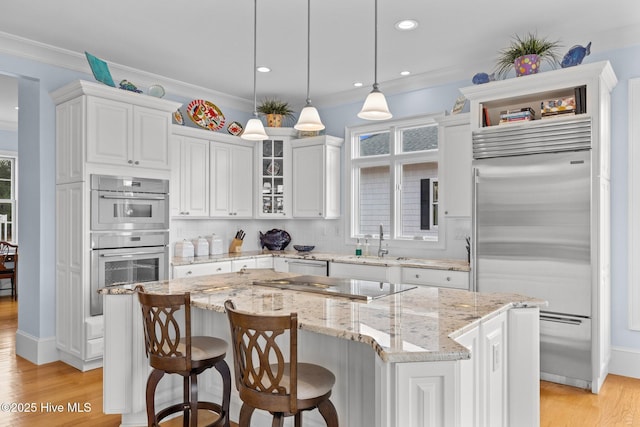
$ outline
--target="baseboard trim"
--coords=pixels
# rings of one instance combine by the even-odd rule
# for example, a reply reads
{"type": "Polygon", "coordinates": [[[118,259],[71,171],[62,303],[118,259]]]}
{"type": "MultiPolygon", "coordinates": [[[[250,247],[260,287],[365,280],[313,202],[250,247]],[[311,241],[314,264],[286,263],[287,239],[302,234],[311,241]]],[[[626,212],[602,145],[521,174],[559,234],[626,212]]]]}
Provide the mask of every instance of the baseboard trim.
{"type": "Polygon", "coordinates": [[[636,349],[620,347],[612,347],[611,352],[611,358],[609,366],[609,373],[628,377],[639,378],[640,380],[640,350],[636,349]]]}
{"type": "Polygon", "coordinates": [[[28,360],[36,365],[40,365],[60,360],[59,359],[59,354],[56,345],[55,337],[39,338],[31,335],[21,330],[17,330],[16,335],[16,341],[15,350],[17,355],[28,360]]]}

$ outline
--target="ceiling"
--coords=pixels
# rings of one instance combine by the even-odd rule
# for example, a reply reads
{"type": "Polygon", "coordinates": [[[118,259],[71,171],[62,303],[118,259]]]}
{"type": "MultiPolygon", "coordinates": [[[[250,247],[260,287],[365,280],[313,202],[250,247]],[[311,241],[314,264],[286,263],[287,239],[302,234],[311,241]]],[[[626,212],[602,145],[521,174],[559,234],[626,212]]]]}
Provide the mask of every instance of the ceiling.
{"type": "MultiPolygon", "coordinates": [[[[145,0],[96,2],[83,0],[45,0],[11,1],[3,1],[0,17],[0,32],[52,46],[81,55],[87,51],[107,61],[116,82],[127,76],[112,70],[142,70],[162,81],[184,82],[195,87],[227,94],[251,106],[253,99],[253,0],[214,0],[195,2],[145,0]]],[[[561,55],[573,45],[592,42],[592,53],[640,44],[640,2],[631,0],[588,1],[580,0],[538,0],[523,6],[498,0],[455,0],[432,2],[421,0],[379,0],[378,79],[382,92],[388,94],[460,80],[469,80],[478,71],[491,72],[498,51],[506,46],[513,35],[532,32],[561,42],[561,55]],[[400,32],[393,27],[396,21],[409,18],[419,21],[417,30],[400,32]],[[399,76],[404,69],[412,73],[408,76],[399,76]]],[[[311,99],[318,106],[363,100],[374,81],[374,0],[312,0],[311,8],[311,99]],[[353,88],[356,81],[364,82],[363,88],[353,88]]],[[[275,95],[296,107],[303,106],[306,95],[307,2],[303,0],[258,0],[257,63],[272,68],[270,73],[257,73],[258,99],[275,95]]]]}

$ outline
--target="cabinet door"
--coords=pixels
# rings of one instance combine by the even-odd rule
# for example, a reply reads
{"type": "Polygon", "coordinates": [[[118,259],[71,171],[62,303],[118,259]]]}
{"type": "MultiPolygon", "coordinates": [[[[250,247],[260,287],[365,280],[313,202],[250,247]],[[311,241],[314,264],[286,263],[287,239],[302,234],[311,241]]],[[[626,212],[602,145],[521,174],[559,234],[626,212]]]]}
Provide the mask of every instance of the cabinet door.
{"type": "Polygon", "coordinates": [[[325,179],[324,168],[324,155],[325,153],[323,145],[292,147],[293,176],[293,216],[300,218],[322,218],[324,215],[324,183],[325,179]]]}
{"type": "Polygon", "coordinates": [[[471,217],[472,179],[471,171],[472,155],[471,133],[469,123],[464,125],[446,126],[443,129],[444,164],[443,171],[445,192],[444,193],[444,214],[448,217],[471,217]]]}
{"type": "Polygon", "coordinates": [[[171,139],[169,146],[170,162],[171,169],[169,193],[170,193],[170,216],[177,216],[182,214],[181,189],[181,177],[182,171],[181,152],[182,142],[186,137],[174,135],[171,139]]]}
{"type": "Polygon", "coordinates": [[[452,288],[463,289],[469,289],[469,273],[467,272],[410,267],[402,267],[402,283],[452,288]]]}
{"type": "Polygon", "coordinates": [[[258,178],[260,193],[259,203],[257,211],[257,216],[265,218],[281,218],[290,216],[292,210],[290,205],[291,201],[291,149],[289,137],[276,137],[262,141],[258,146],[258,163],[256,167],[259,172],[258,178]]]}
{"type": "Polygon", "coordinates": [[[253,215],[253,202],[254,198],[253,191],[253,164],[254,152],[252,147],[236,146],[232,148],[231,169],[231,185],[230,192],[232,203],[233,218],[251,218],[253,215]]]}
{"type": "Polygon", "coordinates": [[[131,122],[133,106],[126,103],[88,96],[87,101],[87,162],[118,165],[133,165],[133,154],[131,150],[131,144],[133,137],[132,131],[133,127],[131,122]]]}
{"type": "Polygon", "coordinates": [[[60,184],[64,183],[81,181],[84,179],[85,151],[84,134],[85,136],[85,118],[83,104],[83,98],[80,97],[56,106],[56,183],[60,184]]]}
{"type": "Polygon", "coordinates": [[[133,161],[133,165],[148,168],[169,170],[170,166],[168,153],[169,151],[168,142],[169,138],[170,118],[169,113],[143,107],[135,106],[133,109],[133,132],[134,130],[132,153],[133,161]]]}
{"type": "Polygon", "coordinates": [[[461,381],[460,386],[460,425],[472,427],[479,426],[480,418],[480,383],[481,375],[480,340],[480,327],[476,327],[456,338],[456,341],[467,348],[471,353],[470,359],[460,361],[460,377],[461,381]]]}
{"type": "Polygon", "coordinates": [[[212,143],[210,149],[210,216],[215,217],[230,217],[232,214],[231,199],[231,163],[232,149],[230,145],[226,144],[212,143]]]}
{"type": "Polygon", "coordinates": [[[389,281],[389,268],[382,266],[377,266],[331,262],[329,263],[329,276],[333,277],[348,278],[364,280],[380,281],[385,282],[389,281]]]}
{"type": "Polygon", "coordinates": [[[181,203],[180,212],[183,215],[194,216],[209,216],[209,154],[210,144],[208,140],[203,140],[192,138],[183,138],[181,146],[181,176],[180,197],[181,203]]]}
{"type": "Polygon", "coordinates": [[[485,322],[481,326],[481,361],[483,365],[481,369],[484,376],[481,383],[482,387],[481,397],[485,401],[480,405],[483,412],[481,416],[484,426],[499,427],[508,425],[507,416],[507,332],[506,313],[502,314],[485,322]]]}

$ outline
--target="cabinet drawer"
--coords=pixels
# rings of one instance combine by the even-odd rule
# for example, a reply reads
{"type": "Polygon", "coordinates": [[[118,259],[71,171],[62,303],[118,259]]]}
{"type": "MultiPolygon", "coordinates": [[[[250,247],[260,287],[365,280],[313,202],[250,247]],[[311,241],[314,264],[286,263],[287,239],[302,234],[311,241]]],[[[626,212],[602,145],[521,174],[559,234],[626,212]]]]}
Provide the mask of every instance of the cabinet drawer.
{"type": "Polygon", "coordinates": [[[98,338],[102,338],[104,334],[104,325],[103,316],[92,316],[94,317],[87,318],[85,322],[86,326],[86,339],[90,340],[98,338]]]}
{"type": "Polygon", "coordinates": [[[221,261],[210,263],[194,264],[183,266],[177,266],[173,267],[173,278],[193,277],[207,275],[227,273],[231,272],[231,261],[221,261]]]}
{"type": "Polygon", "coordinates": [[[274,264],[274,258],[271,256],[268,256],[264,257],[260,257],[256,258],[256,268],[262,268],[266,269],[273,268],[274,264]]]}
{"type": "Polygon", "coordinates": [[[235,260],[231,261],[231,272],[235,272],[239,271],[244,268],[250,269],[252,268],[256,268],[256,259],[254,258],[245,258],[247,259],[243,259],[235,260]]]}
{"type": "Polygon", "coordinates": [[[469,277],[468,272],[458,271],[444,270],[404,267],[402,270],[402,283],[414,284],[465,289],[469,289],[469,277]]]}
{"type": "Polygon", "coordinates": [[[85,359],[91,359],[104,356],[103,355],[104,343],[103,338],[93,339],[87,340],[86,345],[86,355],[85,359]]]}
{"type": "Polygon", "coordinates": [[[331,262],[329,266],[329,276],[334,277],[347,278],[363,280],[380,281],[385,282],[389,281],[388,272],[388,268],[383,266],[376,266],[356,264],[341,263],[331,262]]]}

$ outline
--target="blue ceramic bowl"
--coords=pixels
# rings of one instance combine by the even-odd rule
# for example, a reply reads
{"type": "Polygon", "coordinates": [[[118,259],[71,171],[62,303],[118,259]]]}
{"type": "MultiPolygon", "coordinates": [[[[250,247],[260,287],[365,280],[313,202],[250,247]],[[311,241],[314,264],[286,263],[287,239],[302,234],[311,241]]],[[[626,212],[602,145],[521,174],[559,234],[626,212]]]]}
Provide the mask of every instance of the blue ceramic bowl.
{"type": "Polygon", "coordinates": [[[308,252],[314,249],[315,247],[316,246],[308,245],[293,245],[294,249],[295,249],[300,252],[308,252]]]}

